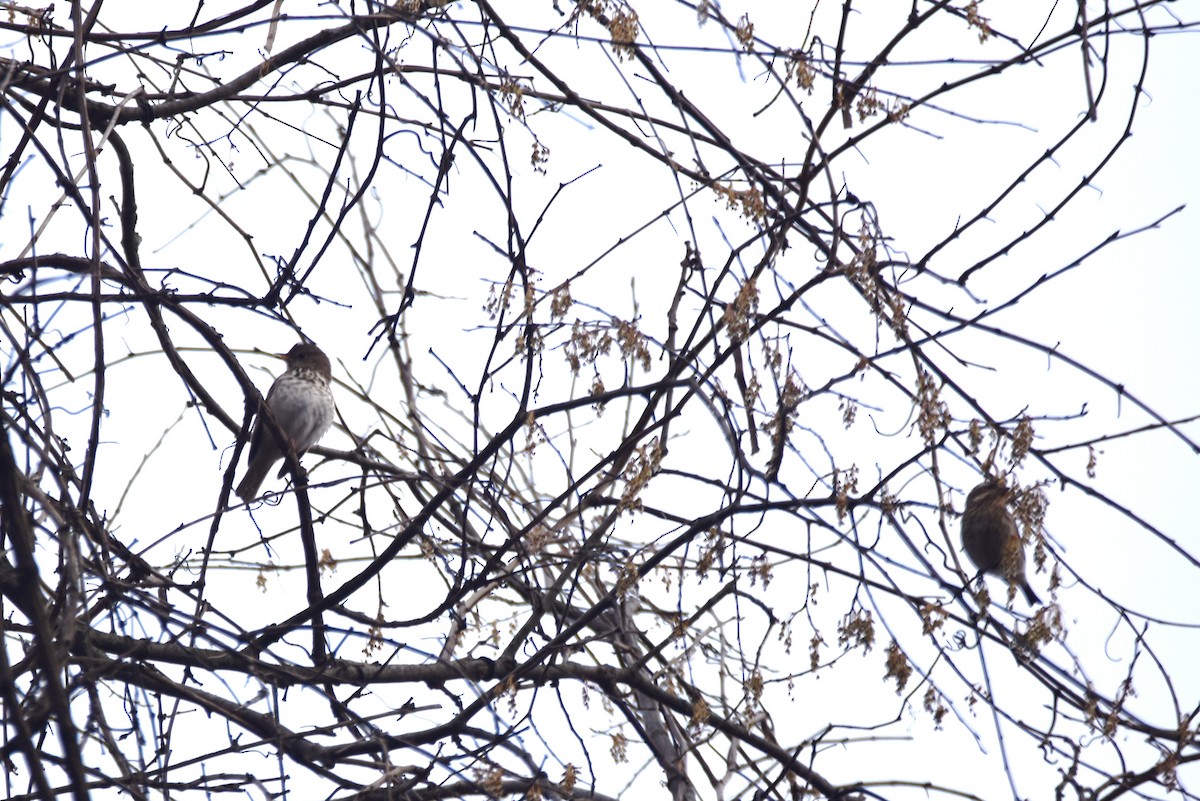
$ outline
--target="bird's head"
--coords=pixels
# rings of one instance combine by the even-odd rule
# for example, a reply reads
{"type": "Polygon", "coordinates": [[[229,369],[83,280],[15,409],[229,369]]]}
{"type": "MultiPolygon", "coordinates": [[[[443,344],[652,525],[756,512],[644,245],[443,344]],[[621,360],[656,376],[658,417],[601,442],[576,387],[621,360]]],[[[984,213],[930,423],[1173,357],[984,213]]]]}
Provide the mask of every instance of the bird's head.
{"type": "Polygon", "coordinates": [[[981,505],[985,506],[997,503],[1005,503],[1009,496],[1010,492],[1003,478],[989,477],[972,489],[969,494],[967,500],[967,505],[981,505]]]}
{"type": "Polygon", "coordinates": [[[330,361],[324,352],[313,343],[301,342],[292,347],[286,354],[279,354],[286,362],[288,370],[304,368],[315,370],[327,376],[331,376],[331,365],[330,361]]]}

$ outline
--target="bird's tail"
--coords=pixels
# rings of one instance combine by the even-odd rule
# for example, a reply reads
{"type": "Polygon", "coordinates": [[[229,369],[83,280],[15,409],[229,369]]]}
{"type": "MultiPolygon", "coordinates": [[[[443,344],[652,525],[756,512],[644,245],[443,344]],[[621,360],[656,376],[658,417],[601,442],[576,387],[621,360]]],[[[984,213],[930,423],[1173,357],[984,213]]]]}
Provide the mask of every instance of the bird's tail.
{"type": "Polygon", "coordinates": [[[247,503],[257,497],[261,486],[272,466],[272,462],[261,460],[251,460],[245,475],[235,490],[236,495],[247,503]]]}
{"type": "Polygon", "coordinates": [[[1026,599],[1030,606],[1041,606],[1042,602],[1027,581],[1022,581],[1021,588],[1026,599]]]}

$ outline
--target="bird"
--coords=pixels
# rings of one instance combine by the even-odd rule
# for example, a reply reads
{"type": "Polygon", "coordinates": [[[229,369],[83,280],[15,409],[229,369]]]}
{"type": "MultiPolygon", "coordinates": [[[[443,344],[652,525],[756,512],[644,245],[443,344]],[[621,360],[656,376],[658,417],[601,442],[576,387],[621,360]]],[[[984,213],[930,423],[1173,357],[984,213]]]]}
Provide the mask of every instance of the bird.
{"type": "MultiPolygon", "coordinates": [[[[288,438],[297,458],[318,442],[331,425],[334,415],[334,400],[330,386],[332,378],[330,361],[324,352],[314,344],[301,342],[280,357],[286,360],[287,369],[273,383],[265,399],[266,407],[282,432],[288,438]]],[[[282,447],[270,426],[265,424],[261,410],[252,433],[247,471],[235,491],[242,500],[247,502],[257,497],[262,483],[275,463],[284,457],[287,447],[282,447]]],[[[282,468],[278,474],[281,478],[286,468],[282,468]]]]}
{"type": "Polygon", "coordinates": [[[1025,569],[1026,563],[1024,549],[1015,520],[1006,507],[1009,492],[1003,481],[997,478],[989,477],[969,492],[961,522],[962,541],[964,550],[979,572],[998,576],[1021,589],[1030,606],[1041,606],[1041,601],[1028,582],[1025,569]]]}

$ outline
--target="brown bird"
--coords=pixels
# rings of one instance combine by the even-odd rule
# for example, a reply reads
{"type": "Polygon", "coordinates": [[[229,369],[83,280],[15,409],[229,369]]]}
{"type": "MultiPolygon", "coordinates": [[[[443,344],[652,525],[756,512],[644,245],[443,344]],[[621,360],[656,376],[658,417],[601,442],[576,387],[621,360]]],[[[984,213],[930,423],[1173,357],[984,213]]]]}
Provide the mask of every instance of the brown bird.
{"type": "Polygon", "coordinates": [[[1006,507],[1009,491],[1002,480],[990,477],[968,493],[961,524],[963,548],[980,573],[987,573],[998,576],[1021,589],[1030,606],[1040,605],[1041,601],[1026,579],[1024,547],[1014,519],[1006,507]]]}
{"type": "MultiPolygon", "coordinates": [[[[296,345],[284,356],[288,368],[273,383],[264,401],[277,425],[289,439],[297,458],[316,444],[331,425],[334,415],[334,402],[331,390],[331,364],[327,356],[314,344],[302,343],[296,345]]],[[[246,474],[234,492],[245,502],[258,496],[260,487],[271,468],[286,452],[269,426],[265,425],[260,412],[253,431],[246,474]]],[[[284,474],[286,467],[280,470],[279,477],[284,474]]]]}

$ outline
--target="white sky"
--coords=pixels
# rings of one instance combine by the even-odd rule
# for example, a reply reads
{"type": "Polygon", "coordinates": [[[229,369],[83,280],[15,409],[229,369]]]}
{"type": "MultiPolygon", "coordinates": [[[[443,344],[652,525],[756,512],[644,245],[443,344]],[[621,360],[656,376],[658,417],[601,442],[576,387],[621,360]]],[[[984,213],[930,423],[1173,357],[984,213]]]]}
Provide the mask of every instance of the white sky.
{"type": "MultiPolygon", "coordinates": [[[[1118,242],[990,321],[1026,334],[1116,381],[1169,419],[1195,414],[1200,381],[1191,343],[1200,333],[1192,307],[1200,292],[1194,264],[1200,160],[1194,157],[1196,46],[1191,36],[1164,34],[1153,39],[1148,77],[1130,142],[1049,228],[971,280],[970,290],[991,305],[1075,260],[1114,232],[1145,226],[1181,204],[1190,204],[1160,229],[1118,242]]],[[[912,129],[884,132],[837,160],[835,178],[872,203],[896,253],[915,260],[976,211],[1076,122],[1083,91],[1076,48],[951,96],[953,111],[1000,122],[982,125],[926,109],[913,114],[912,129]]],[[[627,237],[610,263],[572,284],[573,295],[604,310],[573,309],[584,320],[634,316],[634,293],[648,334],[663,335],[664,321],[651,315],[674,290],[687,233],[678,210],[643,233],[638,228],[679,199],[665,169],[629,152],[575,113],[529,117],[552,151],[545,177],[528,168],[529,137],[510,124],[516,205],[526,232],[561,183],[601,166],[563,191],[530,244],[529,260],[548,289],[627,237]]],[[[164,360],[152,354],[112,366],[95,503],[113,517],[117,535],[145,547],[158,564],[204,543],[233,436],[213,425],[214,448],[178,382],[163,379],[164,360]],[[160,436],[164,447],[141,462],[160,436]]],[[[835,782],[869,777],[931,779],[996,799],[1008,793],[992,720],[984,709],[935,733],[924,713],[900,710],[893,683],[882,682],[882,652],[893,635],[927,668],[935,658],[909,613],[875,592],[880,620],[906,629],[880,633],[875,649],[799,681],[793,694],[773,684],[768,697],[782,744],[814,734],[829,720],[871,726],[903,718],[874,742],[823,752],[816,767],[835,782]]],[[[263,160],[244,139],[213,143],[245,190],[215,165],[197,160],[159,124],[154,132],[194,181],[206,177],[223,213],[250,224],[250,246],[174,183],[135,125],[121,132],[138,152],[143,258],[148,269],[178,269],[263,290],[254,256],[290,257],[312,207],[280,172],[256,176],[263,160]]],[[[469,156],[460,152],[448,198],[432,219],[418,269],[419,298],[404,320],[422,382],[452,388],[433,351],[474,390],[491,335],[480,309],[507,267],[474,232],[503,243],[504,217],[469,156]]],[[[1128,519],[1075,492],[1051,490],[1047,532],[1056,550],[1092,584],[1138,612],[1187,625],[1151,627],[1156,656],[1166,665],[1186,711],[1197,699],[1196,571],[1128,519]]],[[[1146,424],[1146,416],[1063,364],[968,334],[948,340],[997,370],[963,369],[960,375],[996,415],[1073,414],[1086,404],[1088,418],[1038,429],[1047,442],[1066,443],[1146,424]]],[[[1072,188],[1122,131],[1139,67],[1140,39],[1116,36],[1108,92],[1098,122],[930,267],[954,277],[984,253],[1038,222],[1048,202],[1072,188]]],[[[376,315],[340,243],[319,263],[309,287],[334,303],[295,302],[294,318],[334,359],[343,419],[360,435],[378,422],[348,382],[369,386],[373,398],[400,395],[393,378],[364,361],[376,315]]],[[[1196,457],[1177,437],[1161,432],[1106,442],[1092,487],[1135,512],[1193,554],[1200,545],[1188,512],[1196,485],[1196,457]]],[[[748,119],[772,94],[752,59],[743,58],[741,75],[720,54],[669,52],[663,64],[712,118],[756,156],[794,161],[803,155],[804,134],[779,111],[748,119]]],[[[1071,650],[1105,696],[1124,678],[1131,648],[1128,631],[1089,590],[1069,584],[1058,595],[1071,650]]],[[[856,462],[864,488],[915,444],[907,434],[884,440],[872,431],[905,432],[909,408],[862,409],[855,431],[826,430],[837,406],[823,402],[801,412],[799,424],[820,428],[842,464],[856,462]]],[[[377,269],[391,258],[406,275],[430,190],[421,182],[385,164],[362,211],[381,231],[372,259],[377,269]]],[[[221,606],[258,626],[289,616],[304,602],[300,571],[270,577],[270,592],[260,592],[251,570],[217,572],[221,606]]],[[[538,56],[569,70],[584,95],[624,104],[645,83],[626,64],[623,81],[596,46],[563,40],[544,43],[538,56]]],[[[205,311],[266,389],[279,366],[249,351],[286,351],[296,336],[278,323],[214,307],[205,311]]],[[[35,163],[11,190],[0,225],[0,258],[14,258],[48,205],[35,163]]],[[[318,195],[335,151],[254,116],[248,121],[290,165],[308,192],[318,195]]],[[[389,618],[416,616],[436,604],[441,584],[414,552],[388,571],[389,618]]],[[[987,663],[997,695],[1039,726],[1049,721],[1048,700],[1001,650],[990,649],[987,663]]],[[[695,414],[671,449],[673,464],[721,476],[728,458],[714,428],[695,414]]],[[[754,233],[703,190],[691,204],[710,269],[723,261],[722,236],[738,242],[754,233]]],[[[1021,797],[1045,798],[1064,764],[1039,758],[1036,743],[1005,729],[1021,797]]],[[[963,23],[894,53],[894,62],[945,55],[920,51],[922,41],[955,41],[962,59],[1013,55],[1014,49],[994,41],[981,48],[963,23]]],[[[809,12],[771,17],[789,4],[752,5],[757,35],[777,43],[799,45],[809,12]]],[[[111,357],[155,350],[143,315],[136,310],[104,327],[111,357]]],[[[656,44],[690,41],[696,33],[678,7],[642,10],[642,23],[656,44]]],[[[759,597],[782,610],[796,607],[795,588],[813,580],[805,564],[777,564],[775,582],[759,597]]],[[[234,415],[241,414],[242,394],[213,357],[199,350],[187,355],[234,415]]],[[[884,85],[918,93],[945,80],[943,67],[898,64],[884,71],[884,85]]],[[[250,518],[240,509],[224,518],[217,547],[241,544],[249,561],[265,559],[250,518]]],[[[1148,670],[1131,705],[1154,724],[1173,726],[1171,706],[1148,670]]],[[[883,8],[866,8],[853,19],[852,40],[865,53],[897,23],[883,8]]],[[[1027,43],[1043,11],[984,4],[1000,29],[1027,43]]],[[[848,584],[818,578],[822,602],[814,612],[827,637],[843,613],[848,584]]],[[[615,407],[582,431],[581,459],[611,443],[625,412],[615,407]]],[[[84,252],[75,217],[61,211],[39,252],[84,252]]],[[[512,414],[510,372],[488,388],[487,422],[496,428],[512,414]]],[[[389,140],[388,155],[423,176],[433,175],[413,136],[389,140]]],[[[812,346],[811,359],[798,359],[811,385],[845,369],[844,361],[812,346]]],[[[813,271],[812,252],[796,238],[778,271],[797,283],[813,271]]],[[[294,525],[294,506],[286,501],[253,512],[266,534],[294,525]]],[[[321,541],[345,561],[367,548],[330,522],[321,541]]],[[[539,404],[566,397],[565,372],[551,352],[539,404]]],[[[335,136],[322,111],[280,110],[306,133],[335,136]]],[[[414,649],[437,652],[444,623],[396,635],[414,649]]],[[[751,535],[795,550],[797,533],[778,520],[751,535]]],[[[259,58],[246,48],[207,67],[226,78],[259,58]]],[[[850,294],[833,287],[816,295],[822,314],[845,313],[850,294]]],[[[85,447],[86,415],[58,419],[78,453],[85,447]]],[[[272,542],[280,564],[299,564],[299,545],[291,533],[272,542]]],[[[603,792],[614,794],[604,742],[591,743],[603,792]]],[[[973,468],[947,457],[941,466],[963,490],[974,481],[973,468]]],[[[425,112],[393,82],[389,99],[401,117],[425,112]]],[[[902,587],[913,592],[939,593],[927,576],[896,571],[902,587]]],[[[1085,478],[1083,454],[1074,450],[1056,462],[1079,481],[1085,478]]],[[[814,478],[790,462],[791,492],[804,496],[814,478]]],[[[316,28],[283,25],[276,52],[316,28]]],[[[871,325],[848,316],[837,320],[849,336],[870,336],[871,325]]],[[[684,592],[699,603],[721,588],[715,577],[684,592]]],[[[908,474],[912,496],[933,500],[933,482],[908,474]]],[[[791,659],[806,663],[807,630],[798,622],[791,659]]],[[[620,533],[638,543],[662,533],[626,522],[620,533]]],[[[428,44],[417,36],[401,56],[416,63],[428,57],[428,44]]],[[[62,392],[86,410],[89,386],[83,379],[62,392]]],[[[820,116],[829,99],[818,92],[803,102],[810,117],[820,116]]],[[[952,293],[925,279],[913,285],[941,302],[952,293]]],[[[349,450],[352,441],[339,426],[323,444],[349,450]]],[[[750,643],[762,622],[750,610],[740,630],[750,643]]],[[[104,198],[116,192],[111,160],[103,164],[104,198]]],[[[677,489],[664,479],[653,491],[678,506],[677,489]]],[[[69,352],[86,366],[91,344],[83,337],[69,352]]],[[[358,170],[373,138],[362,118],[358,170]]],[[[199,118],[205,136],[217,137],[226,123],[199,118]]],[[[325,587],[337,587],[356,567],[346,561],[325,587]]],[[[313,480],[352,474],[323,463],[313,480]]],[[[104,18],[117,28],[123,6],[108,2],[104,18]]],[[[5,152],[17,135],[7,119],[0,127],[5,152]]],[[[711,22],[701,33],[715,47],[725,41],[711,22]]],[[[559,700],[547,695],[538,701],[545,722],[559,700]]],[[[703,512],[714,499],[699,493],[686,501],[703,512]]],[[[646,586],[646,596],[668,605],[675,597],[646,586]]],[[[621,369],[609,365],[604,380],[618,386],[621,369]]],[[[403,701],[411,687],[378,689],[403,701]]],[[[201,343],[176,323],[180,343],[201,343]]],[[[537,475],[560,481],[545,459],[537,475]]],[[[825,149],[846,134],[836,122],[825,149]]],[[[886,555],[914,564],[901,547],[886,555]]],[[[888,789],[888,798],[925,796],[888,789]]],[[[1047,576],[1031,579],[1045,597],[1047,576]]],[[[979,663],[961,661],[976,681],[979,663]]],[[[658,789],[644,776],[638,792],[658,789]]],[[[1046,477],[1031,469],[1022,484],[1046,477]]],[[[538,486],[549,497],[560,483],[538,486]]],[[[265,30],[246,35],[260,45],[265,30]]],[[[1182,427],[1195,440],[1200,425],[1182,427]]],[[[957,545],[957,519],[947,521],[957,545]]]]}

